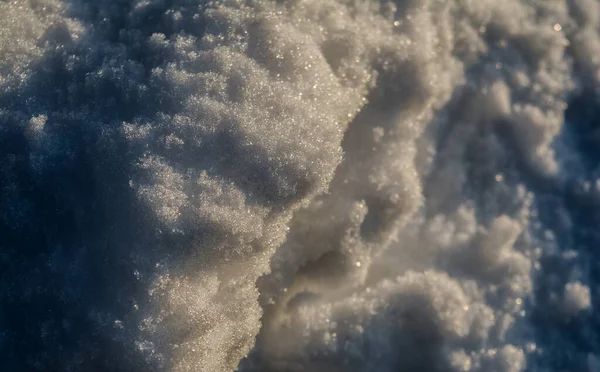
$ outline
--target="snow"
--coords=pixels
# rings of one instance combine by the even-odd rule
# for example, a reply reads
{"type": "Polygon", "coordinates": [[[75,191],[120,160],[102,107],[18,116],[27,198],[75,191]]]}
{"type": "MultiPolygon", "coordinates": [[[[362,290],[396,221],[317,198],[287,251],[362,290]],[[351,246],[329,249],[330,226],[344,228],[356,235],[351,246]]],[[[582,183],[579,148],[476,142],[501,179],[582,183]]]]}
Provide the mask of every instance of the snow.
{"type": "Polygon", "coordinates": [[[600,5],[594,0],[482,0],[294,0],[285,2],[264,0],[16,0],[0,3],[0,343],[1,368],[12,371],[418,371],[499,371],[594,370],[600,351],[594,309],[597,284],[598,200],[595,185],[600,175],[592,149],[598,137],[594,113],[600,81],[600,5]]]}

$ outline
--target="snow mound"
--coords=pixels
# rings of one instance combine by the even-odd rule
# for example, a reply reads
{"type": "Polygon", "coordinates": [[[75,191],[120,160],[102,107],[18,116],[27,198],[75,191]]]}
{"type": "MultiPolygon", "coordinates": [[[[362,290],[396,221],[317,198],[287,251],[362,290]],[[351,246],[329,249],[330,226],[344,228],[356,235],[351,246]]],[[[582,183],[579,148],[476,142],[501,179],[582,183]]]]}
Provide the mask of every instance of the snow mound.
{"type": "Polygon", "coordinates": [[[592,149],[598,137],[593,113],[573,119],[569,106],[578,95],[590,98],[570,106],[593,107],[600,82],[600,5],[594,1],[295,0],[291,1],[227,0],[17,0],[0,4],[0,342],[5,370],[118,371],[510,371],[595,368],[599,352],[593,312],[596,292],[595,251],[599,174],[592,149]]]}

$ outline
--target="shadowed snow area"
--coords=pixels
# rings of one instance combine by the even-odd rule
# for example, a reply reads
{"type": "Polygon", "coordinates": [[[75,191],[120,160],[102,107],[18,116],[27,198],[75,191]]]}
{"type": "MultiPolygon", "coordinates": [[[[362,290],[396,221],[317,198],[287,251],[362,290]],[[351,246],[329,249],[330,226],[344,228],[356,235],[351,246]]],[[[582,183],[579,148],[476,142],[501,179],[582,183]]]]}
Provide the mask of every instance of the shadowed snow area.
{"type": "Polygon", "coordinates": [[[216,0],[0,0],[0,371],[266,372],[309,371],[445,372],[600,371],[600,318],[595,311],[600,283],[600,164],[600,2],[593,0],[216,0]]]}

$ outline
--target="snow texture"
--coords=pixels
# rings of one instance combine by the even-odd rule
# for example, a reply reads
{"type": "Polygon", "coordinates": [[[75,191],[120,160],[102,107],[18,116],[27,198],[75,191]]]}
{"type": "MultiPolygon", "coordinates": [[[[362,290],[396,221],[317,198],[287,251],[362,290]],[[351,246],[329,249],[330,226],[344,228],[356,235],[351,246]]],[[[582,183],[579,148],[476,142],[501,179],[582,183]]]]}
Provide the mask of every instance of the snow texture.
{"type": "Polygon", "coordinates": [[[196,372],[361,371],[504,372],[597,371],[600,367],[600,318],[595,311],[600,283],[600,166],[600,2],[593,0],[15,0],[0,3],[0,371],[143,371],[196,372]]]}

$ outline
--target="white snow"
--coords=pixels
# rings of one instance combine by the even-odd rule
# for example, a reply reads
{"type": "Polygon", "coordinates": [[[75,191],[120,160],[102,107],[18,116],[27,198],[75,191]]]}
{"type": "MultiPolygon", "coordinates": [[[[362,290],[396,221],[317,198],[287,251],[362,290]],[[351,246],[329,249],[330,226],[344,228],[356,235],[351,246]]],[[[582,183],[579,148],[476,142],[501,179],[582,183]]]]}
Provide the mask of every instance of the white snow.
{"type": "MultiPolygon", "coordinates": [[[[0,147],[0,222],[10,234],[0,265],[13,264],[15,281],[0,278],[0,302],[48,295],[79,314],[97,332],[75,337],[64,324],[74,321],[67,313],[47,321],[50,331],[34,336],[51,345],[81,336],[86,339],[64,347],[65,357],[39,351],[24,360],[2,335],[12,316],[0,310],[0,352],[5,347],[9,368],[80,370],[111,354],[125,370],[190,371],[525,371],[529,356],[540,351],[529,311],[536,308],[536,281],[552,283],[539,269],[545,256],[561,248],[553,233],[541,233],[538,199],[545,196],[532,185],[531,177],[561,190],[574,172],[564,160],[576,158],[562,137],[568,100],[580,91],[597,89],[600,83],[600,6],[596,1],[490,0],[292,0],[145,1],[19,0],[0,3],[0,147]],[[21,257],[21,245],[45,251],[37,261],[21,257]],[[107,289],[91,301],[86,300],[92,284],[107,289]]],[[[581,268],[556,279],[563,290],[555,310],[575,318],[593,307],[593,296],[581,268]]],[[[581,360],[597,364],[592,353],[581,351],[581,360]]]]}

